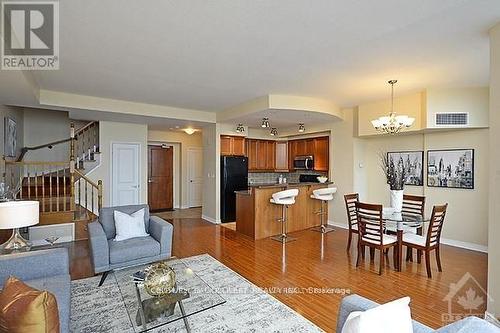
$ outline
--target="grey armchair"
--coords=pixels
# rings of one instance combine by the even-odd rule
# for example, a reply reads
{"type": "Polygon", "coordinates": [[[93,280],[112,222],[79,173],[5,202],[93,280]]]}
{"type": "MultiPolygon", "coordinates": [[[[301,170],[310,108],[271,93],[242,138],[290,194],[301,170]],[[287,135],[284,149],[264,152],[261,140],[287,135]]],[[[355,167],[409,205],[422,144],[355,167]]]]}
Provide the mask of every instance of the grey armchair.
{"type": "Polygon", "coordinates": [[[137,265],[145,264],[166,259],[171,257],[172,245],[173,226],[161,218],[154,216],[150,216],[148,205],[132,205],[126,206],[103,208],[100,211],[98,220],[88,224],[89,241],[94,269],[95,273],[102,273],[101,280],[99,286],[103,284],[108,274],[112,270],[137,265]],[[145,227],[150,236],[133,238],[121,241],[114,241],[116,233],[114,219],[114,210],[130,214],[146,207],[144,218],[145,227]]]}

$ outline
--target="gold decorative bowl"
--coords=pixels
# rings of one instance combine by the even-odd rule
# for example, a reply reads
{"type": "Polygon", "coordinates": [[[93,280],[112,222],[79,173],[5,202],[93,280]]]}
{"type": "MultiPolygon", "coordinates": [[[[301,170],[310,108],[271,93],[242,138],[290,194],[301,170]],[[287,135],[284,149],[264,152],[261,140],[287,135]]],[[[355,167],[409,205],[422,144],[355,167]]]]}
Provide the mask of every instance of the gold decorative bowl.
{"type": "Polygon", "coordinates": [[[145,269],[145,273],[144,288],[148,294],[154,297],[158,297],[163,296],[171,292],[175,286],[176,280],[176,276],[174,270],[168,266],[166,262],[159,262],[149,266],[145,269]]]}

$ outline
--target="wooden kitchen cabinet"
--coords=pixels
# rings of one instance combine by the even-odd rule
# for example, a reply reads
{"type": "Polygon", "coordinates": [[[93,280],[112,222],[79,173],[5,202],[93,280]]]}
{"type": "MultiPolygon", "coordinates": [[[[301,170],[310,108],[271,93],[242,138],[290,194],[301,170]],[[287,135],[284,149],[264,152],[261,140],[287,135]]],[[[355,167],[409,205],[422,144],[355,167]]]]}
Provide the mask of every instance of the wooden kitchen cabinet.
{"type": "Polygon", "coordinates": [[[221,136],[220,149],[220,155],[226,155],[245,156],[245,138],[238,136],[231,136],[224,135],[221,136]]]}
{"type": "Polygon", "coordinates": [[[286,141],[276,141],[275,144],[275,171],[285,171],[285,172],[289,171],[288,149],[288,142],[286,141]]]}
{"type": "Polygon", "coordinates": [[[312,155],[314,158],[314,170],[319,171],[323,171],[327,172],[329,169],[329,136],[323,137],[292,140],[288,141],[288,158],[289,170],[294,171],[293,162],[296,156],[312,155]]]}
{"type": "Polygon", "coordinates": [[[247,145],[248,159],[249,171],[274,171],[275,167],[275,142],[270,140],[247,139],[247,145]]]}
{"type": "Polygon", "coordinates": [[[322,171],[326,172],[329,171],[329,137],[314,138],[314,170],[318,171],[322,171]]]}

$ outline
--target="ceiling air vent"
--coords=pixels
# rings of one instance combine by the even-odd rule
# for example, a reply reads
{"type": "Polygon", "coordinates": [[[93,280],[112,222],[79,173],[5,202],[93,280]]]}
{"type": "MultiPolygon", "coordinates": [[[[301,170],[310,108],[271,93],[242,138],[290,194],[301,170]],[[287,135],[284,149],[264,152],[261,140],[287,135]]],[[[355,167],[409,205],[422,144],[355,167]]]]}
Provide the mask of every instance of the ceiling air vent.
{"type": "Polygon", "coordinates": [[[462,113],[436,113],[435,125],[438,126],[465,126],[469,125],[469,113],[465,112],[460,112],[462,113]]]}

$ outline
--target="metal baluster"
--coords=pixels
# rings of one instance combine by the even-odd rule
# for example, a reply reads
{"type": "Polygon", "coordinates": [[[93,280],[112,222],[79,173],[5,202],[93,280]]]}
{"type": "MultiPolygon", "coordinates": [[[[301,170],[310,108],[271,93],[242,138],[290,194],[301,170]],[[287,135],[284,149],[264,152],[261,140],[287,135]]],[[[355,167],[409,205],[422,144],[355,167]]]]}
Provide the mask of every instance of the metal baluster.
{"type": "Polygon", "coordinates": [[[63,171],[63,187],[64,205],[64,209],[65,211],[68,210],[67,204],[66,204],[68,200],[67,201],[66,184],[66,168],[64,168],[63,171]]]}
{"type": "Polygon", "coordinates": [[[85,180],[85,205],[85,209],[88,209],[88,185],[89,185],[86,179],[85,180]]]}
{"type": "Polygon", "coordinates": [[[48,168],[49,182],[49,207],[50,205],[49,211],[51,212],[53,211],[52,202],[53,193],[52,188],[52,168],[50,167],[48,168]]]}
{"type": "Polygon", "coordinates": [[[60,195],[59,190],[60,192],[59,183],[59,170],[57,166],[56,167],[56,211],[60,212],[60,195]]]}
{"type": "Polygon", "coordinates": [[[41,167],[42,169],[42,176],[41,174],[42,184],[42,212],[45,212],[45,185],[46,187],[45,180],[46,182],[45,175],[45,167],[42,163],[41,167]]]}
{"type": "Polygon", "coordinates": [[[28,199],[31,199],[31,183],[30,170],[28,165],[27,177],[27,181],[28,187],[27,195],[28,199]]]}

